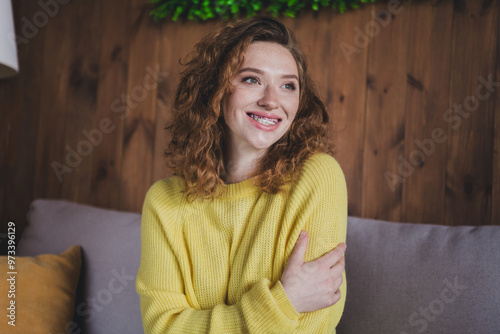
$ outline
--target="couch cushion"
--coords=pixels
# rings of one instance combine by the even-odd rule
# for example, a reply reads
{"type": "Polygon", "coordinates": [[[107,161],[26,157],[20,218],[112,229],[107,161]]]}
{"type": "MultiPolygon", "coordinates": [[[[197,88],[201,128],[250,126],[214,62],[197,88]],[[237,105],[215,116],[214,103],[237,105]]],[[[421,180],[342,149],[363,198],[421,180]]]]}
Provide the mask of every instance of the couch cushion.
{"type": "Polygon", "coordinates": [[[30,333],[35,334],[62,333],[66,332],[66,326],[71,326],[77,285],[81,266],[81,247],[76,245],[69,248],[60,255],[46,254],[33,257],[26,257],[14,256],[14,263],[8,261],[13,259],[9,256],[0,256],[0,267],[5,275],[0,282],[0,289],[5,295],[0,298],[0,305],[3,312],[7,311],[7,317],[0,322],[0,333],[30,333]]]}
{"type": "Polygon", "coordinates": [[[101,333],[143,333],[139,296],[135,289],[135,278],[139,267],[140,257],[140,215],[135,213],[118,212],[59,200],[38,200],[32,202],[28,216],[28,224],[24,230],[18,248],[18,256],[32,256],[45,253],[56,254],[60,253],[72,245],[81,245],[83,256],[80,284],[75,305],[75,320],[71,333],[77,333],[79,328],[84,333],[94,334],[101,333]]]}
{"type": "Polygon", "coordinates": [[[337,329],[338,334],[381,333],[500,333],[500,226],[462,227],[451,227],[420,224],[394,223],[350,217],[348,223],[346,261],[347,290],[346,303],[343,316],[337,329]]]}

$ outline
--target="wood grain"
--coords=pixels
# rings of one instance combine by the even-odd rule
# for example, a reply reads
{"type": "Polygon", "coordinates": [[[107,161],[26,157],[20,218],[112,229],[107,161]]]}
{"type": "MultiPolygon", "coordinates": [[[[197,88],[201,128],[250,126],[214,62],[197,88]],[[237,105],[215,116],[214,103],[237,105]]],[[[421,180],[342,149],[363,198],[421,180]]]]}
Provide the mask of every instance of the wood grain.
{"type": "Polygon", "coordinates": [[[89,200],[95,205],[117,209],[121,207],[119,194],[122,187],[121,177],[124,125],[123,117],[126,113],[126,102],[123,98],[127,93],[128,65],[129,42],[128,38],[129,32],[129,20],[130,4],[128,0],[112,0],[101,2],[101,32],[98,87],[96,109],[93,121],[93,128],[102,134],[102,142],[93,150],[91,162],[91,176],[89,200]]]}
{"type": "Polygon", "coordinates": [[[406,74],[405,133],[405,151],[403,157],[411,167],[413,171],[409,177],[403,178],[402,209],[402,221],[422,223],[436,223],[444,220],[444,196],[446,169],[446,135],[449,124],[443,121],[443,115],[448,108],[450,80],[451,44],[451,39],[453,16],[453,5],[450,1],[440,6],[432,6],[422,3],[415,3],[409,6],[410,16],[409,21],[411,41],[408,45],[408,62],[406,74]]]}
{"type": "Polygon", "coordinates": [[[453,39],[450,84],[451,88],[449,105],[458,107],[450,114],[448,127],[445,211],[445,225],[478,225],[491,224],[492,169],[493,165],[494,105],[494,95],[487,96],[483,87],[477,94],[477,89],[481,84],[481,78],[495,77],[498,12],[498,7],[492,2],[463,1],[455,4],[453,23],[453,39]]]}
{"type": "Polygon", "coordinates": [[[131,0],[129,26],[129,58],[127,91],[128,99],[124,124],[121,178],[122,186],[119,193],[120,199],[120,209],[135,211],[140,211],[148,187],[153,179],[153,161],[155,133],[156,97],[157,85],[155,84],[159,79],[159,39],[160,25],[154,23],[148,15],[149,5],[141,0],[131,0]]]}
{"type": "Polygon", "coordinates": [[[97,107],[97,99],[99,72],[99,64],[101,49],[101,2],[74,2],[63,15],[71,18],[68,35],[70,39],[67,43],[71,46],[66,55],[69,67],[67,70],[69,74],[67,84],[66,104],[65,108],[66,120],[64,132],[64,143],[76,151],[81,161],[74,169],[73,173],[67,176],[61,184],[61,196],[76,202],[88,202],[90,194],[92,162],[95,153],[99,148],[100,138],[94,130],[96,129],[95,115],[97,107]],[[83,30],[79,23],[85,21],[88,28],[83,30]]]}
{"type": "Polygon", "coordinates": [[[364,27],[372,18],[370,8],[359,13],[353,12],[342,14],[334,14],[330,21],[331,38],[330,47],[330,53],[327,60],[317,65],[329,68],[327,99],[327,106],[330,111],[332,123],[330,132],[335,139],[336,147],[335,157],[342,167],[346,179],[349,200],[348,209],[348,215],[362,216],[363,192],[363,162],[365,138],[366,112],[365,106],[367,93],[366,74],[368,63],[368,47],[358,49],[358,53],[351,53],[346,45],[355,46],[354,40],[357,33],[354,27],[364,27]]]}
{"type": "MultiPolygon", "coordinates": [[[[495,121],[494,130],[494,149],[493,153],[494,157],[493,162],[493,178],[492,201],[492,206],[491,225],[500,225],[500,149],[500,92],[497,90],[495,94],[494,111],[494,117],[495,121]]],[[[500,20],[497,20],[496,55],[496,82],[500,82],[500,20]]],[[[497,18],[500,14],[500,1],[497,4],[497,18]]]]}
{"type": "MultiPolygon", "coordinates": [[[[35,181],[35,175],[36,167],[35,162],[36,142],[38,123],[38,112],[40,104],[40,96],[42,57],[37,55],[43,50],[44,30],[40,28],[32,38],[24,38],[21,22],[16,20],[15,24],[16,34],[23,38],[19,39],[18,50],[18,59],[20,66],[20,74],[13,78],[0,81],[0,116],[1,120],[0,167],[3,175],[0,188],[1,231],[7,231],[7,221],[15,221],[17,229],[17,237],[21,235],[26,220],[25,216],[33,197],[33,185],[35,181]]],[[[26,17],[29,21],[38,9],[37,3],[24,0],[12,2],[15,17],[26,17]]]]}
{"type": "Polygon", "coordinates": [[[180,79],[180,72],[184,69],[180,63],[192,50],[195,44],[205,35],[216,28],[220,23],[216,21],[208,22],[201,22],[194,24],[182,20],[178,22],[167,21],[162,25],[160,39],[160,57],[159,61],[160,71],[166,76],[158,83],[156,104],[157,112],[155,123],[155,144],[153,178],[154,181],[168,177],[172,175],[166,167],[163,154],[167,144],[171,137],[164,129],[167,121],[171,116],[170,109],[173,103],[177,86],[180,79]]]}
{"type": "MultiPolygon", "coordinates": [[[[76,38],[74,28],[74,16],[78,5],[72,2],[60,9],[59,14],[50,19],[44,30],[44,43],[42,57],[40,96],[40,105],[38,109],[38,128],[36,144],[36,163],[34,193],[34,198],[62,198],[61,185],[66,174],[59,173],[60,178],[54,169],[65,165],[70,165],[67,170],[73,172],[79,161],[76,156],[66,158],[69,153],[66,149],[69,144],[66,138],[67,108],[69,104],[68,97],[70,93],[71,63],[70,57],[73,46],[72,42],[76,38]]],[[[75,196],[79,195],[75,190],[75,196]]]]}
{"type": "MultiPolygon", "coordinates": [[[[408,34],[408,21],[410,17],[409,4],[399,6],[395,13],[390,13],[391,21],[384,27],[368,43],[369,51],[366,79],[367,92],[366,97],[366,118],[363,169],[363,185],[362,216],[366,216],[395,221],[400,221],[402,214],[401,194],[402,188],[401,184],[396,184],[391,189],[386,178],[387,173],[398,169],[400,163],[398,159],[404,152],[405,124],[406,74],[408,51],[407,47],[411,37],[408,34]]],[[[376,13],[388,9],[386,4],[380,3],[373,6],[376,13]]],[[[358,28],[362,31],[368,31],[368,24],[358,28]]]]}
{"type": "MultiPolygon", "coordinates": [[[[382,2],[340,15],[333,11],[305,11],[283,21],[293,29],[308,58],[310,72],[326,102],[331,121],[330,134],[336,138],[335,156],[347,179],[350,215],[398,221],[455,225],[479,225],[500,224],[500,97],[497,86],[487,99],[473,98],[480,77],[498,82],[500,78],[500,26],[500,1],[432,1],[416,3],[403,2],[402,11],[387,17],[388,3],[382,2]],[[420,154],[420,143],[433,136],[435,129],[443,129],[444,142],[436,144],[432,154],[420,154]],[[454,111],[453,105],[478,102],[479,106],[466,117],[454,111]],[[395,175],[394,183],[388,182],[387,173],[395,175]],[[411,172],[405,170],[404,161],[410,162],[411,172]],[[398,180],[399,170],[409,172],[398,180]],[[365,43],[360,35],[372,34],[365,43]]],[[[57,13],[38,29],[37,33],[18,47],[21,72],[16,78],[0,81],[0,167],[4,176],[0,188],[1,229],[5,232],[7,221],[14,220],[22,232],[29,203],[36,198],[58,198],[109,208],[140,212],[145,193],[154,181],[170,176],[161,157],[169,138],[164,130],[182,67],[179,63],[202,37],[221,22],[154,22],[148,13],[152,6],[143,0],[73,1],[59,7],[57,13]],[[90,141],[83,131],[95,135],[91,153],[79,160],[67,152],[84,148],[83,141],[90,141]],[[58,177],[54,162],[69,168],[58,177]],[[99,137],[104,126],[108,131],[99,137]]],[[[26,20],[33,21],[34,14],[43,10],[37,2],[22,0],[14,2],[16,30],[21,33],[26,20]]]]}

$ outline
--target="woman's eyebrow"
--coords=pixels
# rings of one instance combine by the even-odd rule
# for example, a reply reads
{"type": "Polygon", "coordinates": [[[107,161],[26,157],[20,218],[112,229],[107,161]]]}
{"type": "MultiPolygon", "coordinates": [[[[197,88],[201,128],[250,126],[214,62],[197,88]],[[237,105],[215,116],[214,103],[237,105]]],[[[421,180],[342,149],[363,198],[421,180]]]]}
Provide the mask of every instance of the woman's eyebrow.
{"type": "Polygon", "coordinates": [[[288,74],[290,75],[283,75],[282,78],[292,79],[296,79],[298,82],[299,80],[297,76],[298,75],[292,74],[288,74]]]}
{"type": "Polygon", "coordinates": [[[248,71],[250,72],[254,72],[260,74],[264,74],[264,72],[258,69],[254,68],[247,67],[247,68],[240,69],[237,73],[240,73],[248,71]]]}
{"type": "MultiPolygon", "coordinates": [[[[263,75],[264,73],[263,71],[256,68],[246,67],[247,68],[243,68],[237,71],[237,74],[244,72],[252,72],[263,75]]],[[[299,80],[297,76],[298,75],[293,74],[286,74],[281,76],[282,78],[291,79],[296,79],[298,82],[299,80]]]]}

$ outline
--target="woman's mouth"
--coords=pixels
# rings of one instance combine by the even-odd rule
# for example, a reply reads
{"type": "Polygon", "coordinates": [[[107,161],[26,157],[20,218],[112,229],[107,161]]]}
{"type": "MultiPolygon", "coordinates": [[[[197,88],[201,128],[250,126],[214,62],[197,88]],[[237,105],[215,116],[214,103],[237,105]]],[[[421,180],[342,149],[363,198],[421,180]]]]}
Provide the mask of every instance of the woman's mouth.
{"type": "Polygon", "coordinates": [[[282,120],[280,119],[274,119],[263,117],[261,117],[251,113],[247,113],[248,116],[257,122],[263,125],[268,126],[272,126],[277,124],[282,120]]]}

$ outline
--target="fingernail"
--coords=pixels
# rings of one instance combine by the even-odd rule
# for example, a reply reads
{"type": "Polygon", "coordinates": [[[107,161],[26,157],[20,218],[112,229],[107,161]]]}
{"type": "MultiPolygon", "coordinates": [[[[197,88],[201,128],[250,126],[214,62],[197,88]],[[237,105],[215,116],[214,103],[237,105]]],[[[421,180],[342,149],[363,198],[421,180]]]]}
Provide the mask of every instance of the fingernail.
{"type": "Polygon", "coordinates": [[[300,234],[300,238],[304,238],[306,235],[306,233],[303,229],[300,234]]]}

